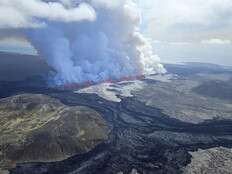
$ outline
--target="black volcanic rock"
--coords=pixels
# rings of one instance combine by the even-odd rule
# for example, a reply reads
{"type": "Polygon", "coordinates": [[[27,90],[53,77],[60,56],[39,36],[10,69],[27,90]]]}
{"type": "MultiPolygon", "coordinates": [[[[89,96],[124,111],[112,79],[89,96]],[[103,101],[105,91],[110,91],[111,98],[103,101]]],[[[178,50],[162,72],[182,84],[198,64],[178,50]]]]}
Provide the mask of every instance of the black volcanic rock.
{"type": "Polygon", "coordinates": [[[64,160],[74,155],[88,152],[100,143],[108,138],[108,133],[109,131],[107,126],[100,114],[90,108],[81,106],[69,107],[61,103],[59,100],[43,95],[24,94],[2,99],[0,101],[0,169],[8,169],[14,167],[16,163],[33,162],[51,162],[64,160]]]}
{"type": "MultiPolygon", "coordinates": [[[[193,90],[210,81],[220,82],[216,89],[225,89],[222,84],[231,82],[232,74],[226,70],[217,74],[210,66],[205,74],[199,66],[181,65],[175,65],[179,72],[179,76],[165,75],[153,75],[140,80],[96,85],[76,91],[62,90],[38,86],[34,83],[16,82],[0,82],[0,97],[5,97],[23,93],[38,93],[47,95],[51,97],[42,95],[46,103],[37,98],[40,104],[35,105],[36,102],[27,95],[26,103],[17,96],[0,100],[0,110],[3,114],[10,113],[8,117],[9,122],[4,121],[8,137],[0,140],[6,144],[3,148],[11,150],[13,146],[7,146],[8,141],[13,142],[16,154],[0,152],[1,157],[5,156],[5,165],[10,165],[9,174],[138,174],[193,174],[212,173],[217,174],[226,173],[231,174],[232,124],[232,105],[231,100],[209,95],[204,92],[206,88],[200,93],[193,90]],[[79,121],[73,114],[60,114],[61,108],[66,108],[73,113],[73,108],[80,110],[79,105],[89,107],[99,112],[106,122],[90,130],[84,116],[77,117],[84,122],[79,121]],[[78,149],[76,155],[61,161],[64,151],[66,155],[73,151],[73,146],[66,146],[76,144],[72,142],[74,135],[82,135],[81,131],[75,127],[88,130],[89,141],[83,143],[81,147],[78,141],[78,147],[87,148],[86,153],[79,153],[78,149]],[[40,119],[34,125],[35,115],[28,114],[32,111],[47,121],[45,125],[29,132],[25,131],[32,129],[27,125],[39,126],[40,119]],[[21,112],[14,114],[19,110],[27,113],[21,134],[18,126],[13,126],[19,121],[14,119],[21,116],[21,112]],[[95,142],[99,134],[108,136],[107,141],[99,144],[94,148],[89,148],[89,142],[95,142]],[[30,149],[36,149],[44,155],[38,153],[39,160],[30,160],[23,154],[33,154],[30,149]],[[49,116],[49,112],[45,108],[45,115],[35,107],[42,108],[41,105],[57,111],[54,117],[49,116]],[[17,151],[17,142],[26,145],[21,147],[26,147],[25,152],[17,151]],[[111,129],[109,135],[104,133],[95,134],[100,130],[106,131],[106,123],[111,129]],[[17,165],[13,168],[14,164],[8,159],[17,159],[17,165]],[[27,135],[29,141],[24,141],[23,134],[27,135]],[[55,145],[61,143],[62,151],[55,145]],[[26,144],[37,144],[31,148],[26,144]],[[47,157],[51,157],[57,161],[53,162],[47,157]],[[73,126],[75,122],[81,123],[77,126],[73,126]],[[19,156],[24,158],[19,160],[19,156]],[[57,152],[60,156],[56,156],[57,152]]],[[[94,115],[90,120],[96,120],[94,115]]],[[[100,140],[105,140],[102,135],[100,140]]],[[[81,114],[85,115],[82,109],[81,114]]],[[[1,115],[1,119],[6,118],[1,115]]]]}

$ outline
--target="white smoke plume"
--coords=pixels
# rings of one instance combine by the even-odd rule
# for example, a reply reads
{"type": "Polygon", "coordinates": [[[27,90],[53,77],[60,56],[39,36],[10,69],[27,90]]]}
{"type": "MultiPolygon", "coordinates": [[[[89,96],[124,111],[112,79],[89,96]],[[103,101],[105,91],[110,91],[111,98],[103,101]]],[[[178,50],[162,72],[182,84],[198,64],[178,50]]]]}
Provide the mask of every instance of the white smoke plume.
{"type": "Polygon", "coordinates": [[[0,9],[1,13],[0,18],[0,28],[17,28],[42,27],[46,25],[46,21],[68,22],[84,20],[94,20],[96,16],[93,8],[84,2],[77,7],[70,9],[65,8],[63,4],[58,2],[47,2],[40,0],[0,0],[0,9]]]}
{"type": "Polygon", "coordinates": [[[151,46],[139,32],[140,18],[140,12],[133,0],[61,0],[57,1],[47,0],[32,0],[28,1],[22,0],[1,0],[5,6],[21,16],[21,22],[17,23],[13,21],[9,21],[0,26],[15,28],[22,28],[27,38],[32,44],[38,52],[57,73],[53,78],[52,82],[58,85],[73,83],[98,82],[110,79],[117,80],[124,77],[137,76],[148,73],[160,73],[165,72],[164,68],[158,61],[158,56],[153,54],[151,46]],[[12,2],[17,3],[12,6],[12,2]]]}

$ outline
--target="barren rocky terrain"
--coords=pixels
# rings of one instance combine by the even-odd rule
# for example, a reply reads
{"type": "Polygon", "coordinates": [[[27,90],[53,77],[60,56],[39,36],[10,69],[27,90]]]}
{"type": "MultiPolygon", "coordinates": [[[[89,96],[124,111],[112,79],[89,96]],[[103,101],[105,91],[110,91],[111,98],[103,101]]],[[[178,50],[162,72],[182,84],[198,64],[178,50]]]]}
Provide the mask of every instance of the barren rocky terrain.
{"type": "Polygon", "coordinates": [[[0,129],[1,147],[0,160],[1,158],[2,173],[19,174],[135,174],[180,174],[231,173],[232,125],[232,100],[227,96],[230,92],[232,74],[230,69],[207,64],[193,64],[173,65],[169,64],[165,66],[171,74],[162,76],[152,75],[133,81],[129,81],[101,84],[80,89],[64,90],[49,88],[41,81],[34,81],[0,82],[0,109],[1,125],[0,129]],[[219,85],[209,85],[215,83],[219,85]]]}
{"type": "Polygon", "coordinates": [[[187,174],[203,174],[207,173],[218,174],[231,174],[232,170],[232,149],[225,148],[221,147],[216,147],[218,148],[213,148],[205,150],[200,150],[191,153],[192,157],[191,163],[184,169],[184,173],[187,174]]]}

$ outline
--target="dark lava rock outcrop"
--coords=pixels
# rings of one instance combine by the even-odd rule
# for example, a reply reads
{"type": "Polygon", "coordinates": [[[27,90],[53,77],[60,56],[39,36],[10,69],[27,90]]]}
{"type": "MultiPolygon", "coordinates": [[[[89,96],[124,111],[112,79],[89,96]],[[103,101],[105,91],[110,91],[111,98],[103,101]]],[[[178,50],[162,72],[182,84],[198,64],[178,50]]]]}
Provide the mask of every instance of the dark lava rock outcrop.
{"type": "Polygon", "coordinates": [[[68,158],[74,155],[85,153],[94,148],[94,147],[108,138],[109,129],[100,114],[90,108],[81,106],[70,107],[63,104],[58,100],[45,95],[31,94],[24,94],[6,98],[0,100],[0,169],[4,170],[12,168],[18,163],[33,162],[47,162],[60,161],[68,158]]]}

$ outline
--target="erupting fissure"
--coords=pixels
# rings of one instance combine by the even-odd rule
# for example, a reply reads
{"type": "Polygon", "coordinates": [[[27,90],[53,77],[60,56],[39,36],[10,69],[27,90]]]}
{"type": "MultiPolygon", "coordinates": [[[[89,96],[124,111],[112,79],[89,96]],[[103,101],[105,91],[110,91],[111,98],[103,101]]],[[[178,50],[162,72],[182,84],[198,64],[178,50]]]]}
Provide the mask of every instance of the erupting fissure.
{"type": "Polygon", "coordinates": [[[142,75],[138,76],[127,76],[117,79],[108,79],[96,82],[91,81],[87,81],[80,83],[75,83],[77,82],[71,83],[66,83],[61,85],[55,86],[58,87],[60,89],[72,89],[85,88],[93,85],[105,83],[115,83],[125,81],[131,81],[143,79],[145,77],[142,75]]]}
{"type": "Polygon", "coordinates": [[[51,5],[55,4],[61,6],[70,12],[70,16],[66,14],[65,20],[38,17],[34,17],[33,20],[38,22],[43,25],[36,27],[25,28],[24,32],[29,40],[38,52],[56,72],[50,79],[49,82],[54,85],[77,84],[96,83],[105,81],[109,79],[114,79],[118,80],[130,77],[137,77],[149,73],[161,73],[165,72],[163,66],[159,63],[158,56],[154,55],[151,46],[142,35],[139,31],[140,19],[140,13],[136,3],[132,0],[63,0],[48,2],[47,0],[42,2],[51,5]],[[72,16],[73,11],[80,11],[84,6],[85,8],[81,14],[76,12],[76,16],[82,14],[82,17],[78,17],[72,16]]]}

